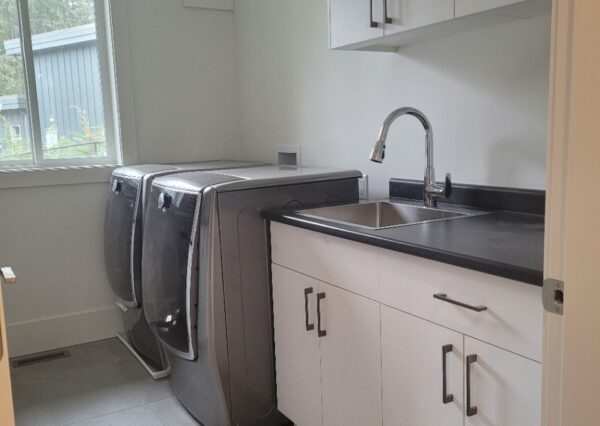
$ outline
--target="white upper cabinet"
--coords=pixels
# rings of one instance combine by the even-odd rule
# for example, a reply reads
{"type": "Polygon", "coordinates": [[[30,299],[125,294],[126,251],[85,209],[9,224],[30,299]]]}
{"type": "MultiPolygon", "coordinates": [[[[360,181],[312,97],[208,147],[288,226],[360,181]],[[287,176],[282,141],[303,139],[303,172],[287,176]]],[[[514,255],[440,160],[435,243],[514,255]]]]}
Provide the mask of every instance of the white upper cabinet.
{"type": "Polygon", "coordinates": [[[384,3],[384,16],[386,23],[384,30],[385,35],[388,35],[437,23],[450,20],[454,18],[454,0],[387,0],[387,4],[384,3]]]}
{"type": "Polygon", "coordinates": [[[374,39],[383,36],[383,0],[329,0],[330,20],[330,47],[335,48],[374,39]]]}
{"type": "Polygon", "coordinates": [[[552,0],[329,0],[329,23],[330,49],[393,51],[402,46],[420,41],[442,37],[461,32],[505,22],[507,18],[522,19],[550,12],[552,0]]]}
{"type": "Polygon", "coordinates": [[[523,0],[455,0],[455,13],[456,17],[460,17],[485,11],[501,7],[519,3],[523,2],[523,0]]]}

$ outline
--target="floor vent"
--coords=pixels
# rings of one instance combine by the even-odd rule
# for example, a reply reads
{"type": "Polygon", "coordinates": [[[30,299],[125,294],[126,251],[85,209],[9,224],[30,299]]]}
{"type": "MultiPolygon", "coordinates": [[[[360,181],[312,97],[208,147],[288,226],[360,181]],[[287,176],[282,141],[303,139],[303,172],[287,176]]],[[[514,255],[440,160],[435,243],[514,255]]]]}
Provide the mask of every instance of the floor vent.
{"type": "Polygon", "coordinates": [[[61,350],[55,351],[46,352],[20,357],[12,361],[13,365],[13,368],[17,368],[39,363],[41,363],[55,360],[70,357],[69,351],[65,350],[61,350]]]}

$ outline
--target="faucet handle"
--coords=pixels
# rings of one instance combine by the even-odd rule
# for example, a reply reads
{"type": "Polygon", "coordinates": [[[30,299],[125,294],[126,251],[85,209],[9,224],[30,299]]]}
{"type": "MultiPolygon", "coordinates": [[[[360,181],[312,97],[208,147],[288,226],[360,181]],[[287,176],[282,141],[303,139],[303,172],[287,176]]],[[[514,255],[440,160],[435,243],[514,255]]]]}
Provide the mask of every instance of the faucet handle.
{"type": "Polygon", "coordinates": [[[452,185],[451,174],[447,173],[445,177],[444,191],[443,194],[444,198],[448,198],[451,196],[452,192],[452,185]]]}

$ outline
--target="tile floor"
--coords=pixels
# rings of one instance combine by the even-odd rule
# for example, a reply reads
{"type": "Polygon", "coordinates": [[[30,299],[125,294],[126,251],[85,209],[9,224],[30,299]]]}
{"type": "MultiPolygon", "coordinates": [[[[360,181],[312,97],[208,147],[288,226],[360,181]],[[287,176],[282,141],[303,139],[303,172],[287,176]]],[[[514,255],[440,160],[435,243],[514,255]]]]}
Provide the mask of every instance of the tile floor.
{"type": "Polygon", "coordinates": [[[72,357],[11,369],[17,426],[194,426],[199,425],[173,397],[167,381],[153,381],[122,344],[116,338],[67,348],[72,357]]]}

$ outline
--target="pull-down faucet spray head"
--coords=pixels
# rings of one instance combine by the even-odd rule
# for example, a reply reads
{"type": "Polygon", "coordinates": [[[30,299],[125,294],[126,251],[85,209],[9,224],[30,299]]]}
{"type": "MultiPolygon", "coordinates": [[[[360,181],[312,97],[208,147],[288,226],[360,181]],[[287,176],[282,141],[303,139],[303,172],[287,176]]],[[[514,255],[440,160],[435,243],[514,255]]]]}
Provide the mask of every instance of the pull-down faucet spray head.
{"type": "Polygon", "coordinates": [[[385,157],[385,140],[379,139],[376,143],[372,151],[370,156],[370,160],[377,163],[383,163],[383,161],[385,157]]]}

